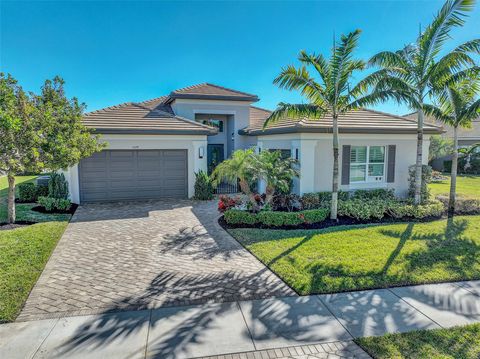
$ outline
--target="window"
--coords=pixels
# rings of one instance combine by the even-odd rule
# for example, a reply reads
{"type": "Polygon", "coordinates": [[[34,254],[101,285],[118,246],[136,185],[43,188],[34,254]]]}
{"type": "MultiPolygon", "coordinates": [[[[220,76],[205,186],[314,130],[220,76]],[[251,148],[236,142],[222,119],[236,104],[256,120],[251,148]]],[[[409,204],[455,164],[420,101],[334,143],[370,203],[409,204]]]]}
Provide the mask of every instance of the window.
{"type": "Polygon", "coordinates": [[[223,125],[223,120],[213,119],[214,118],[210,119],[201,120],[202,123],[209,126],[214,127],[218,129],[219,133],[223,132],[224,124],[223,125]]]}
{"type": "Polygon", "coordinates": [[[385,146],[352,146],[350,156],[350,183],[361,182],[380,182],[384,180],[385,168],[385,146]]]}

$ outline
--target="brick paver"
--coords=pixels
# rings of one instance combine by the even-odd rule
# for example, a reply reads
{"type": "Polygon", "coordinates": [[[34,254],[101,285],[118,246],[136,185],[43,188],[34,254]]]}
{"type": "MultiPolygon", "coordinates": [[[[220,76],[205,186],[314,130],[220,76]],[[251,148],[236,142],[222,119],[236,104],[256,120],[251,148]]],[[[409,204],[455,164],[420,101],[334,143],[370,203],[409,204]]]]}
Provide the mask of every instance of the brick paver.
{"type": "Polygon", "coordinates": [[[287,347],[239,353],[212,356],[199,358],[200,359],[274,359],[323,359],[346,358],[367,359],[371,357],[352,341],[341,341],[337,342],[287,347]]]}
{"type": "Polygon", "coordinates": [[[232,238],[217,223],[217,213],[214,202],[172,201],[174,200],[85,205],[79,207],[27,301],[17,321],[73,315],[92,314],[113,310],[139,309],[203,303],[210,301],[229,301],[295,295],[293,291],[232,238]]]}

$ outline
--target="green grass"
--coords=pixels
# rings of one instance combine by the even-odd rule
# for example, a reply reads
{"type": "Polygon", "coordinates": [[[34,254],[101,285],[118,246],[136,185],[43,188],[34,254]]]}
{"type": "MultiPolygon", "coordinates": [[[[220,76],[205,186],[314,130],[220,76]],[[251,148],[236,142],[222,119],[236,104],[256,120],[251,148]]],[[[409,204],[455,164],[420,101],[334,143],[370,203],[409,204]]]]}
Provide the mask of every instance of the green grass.
{"type": "MultiPolygon", "coordinates": [[[[458,196],[471,197],[480,199],[480,176],[472,176],[461,176],[457,177],[457,186],[456,190],[458,196]]],[[[429,186],[432,196],[443,195],[448,195],[450,190],[450,179],[439,182],[431,183],[429,186]]]]}
{"type": "Polygon", "coordinates": [[[480,323],[470,325],[445,329],[425,330],[399,334],[389,334],[379,337],[372,337],[356,339],[355,341],[374,358],[423,358],[428,359],[432,358],[473,359],[478,359],[480,356],[480,323]]]}
{"type": "Polygon", "coordinates": [[[36,282],[57,243],[69,222],[53,222],[37,224],[12,230],[0,230],[0,323],[14,320],[20,311],[32,288],[36,282]]]}
{"type": "Polygon", "coordinates": [[[426,223],[407,223],[383,225],[366,225],[343,227],[333,227],[322,230],[293,230],[229,229],[231,234],[294,289],[302,295],[394,286],[480,278],[480,216],[471,216],[457,217],[453,220],[442,220],[426,223]]]}
{"type": "MultiPolygon", "coordinates": [[[[17,221],[46,222],[11,230],[0,230],[0,323],[14,320],[21,309],[31,290],[36,282],[58,241],[61,237],[71,216],[67,214],[44,214],[30,210],[36,204],[16,204],[17,221]]],[[[8,185],[6,177],[0,177],[0,223],[7,221],[7,197],[8,185]]],[[[37,176],[21,176],[16,178],[17,184],[33,181],[37,176]]]]}

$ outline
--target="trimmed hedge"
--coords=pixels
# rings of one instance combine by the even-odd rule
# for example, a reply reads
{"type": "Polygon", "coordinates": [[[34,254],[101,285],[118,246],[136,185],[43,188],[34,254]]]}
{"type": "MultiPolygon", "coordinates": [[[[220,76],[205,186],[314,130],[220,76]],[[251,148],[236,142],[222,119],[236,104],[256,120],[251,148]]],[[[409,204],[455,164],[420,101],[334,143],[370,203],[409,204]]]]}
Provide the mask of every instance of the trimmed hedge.
{"type": "Polygon", "coordinates": [[[36,185],[33,183],[25,183],[18,186],[18,201],[25,203],[32,203],[37,201],[38,197],[43,196],[48,196],[48,186],[36,185]]]}
{"type": "Polygon", "coordinates": [[[444,205],[440,201],[434,200],[436,201],[431,201],[425,204],[417,205],[410,204],[406,203],[401,203],[395,202],[391,204],[388,208],[388,214],[395,218],[400,218],[409,217],[419,219],[429,217],[440,217],[444,214],[445,210],[444,205]]]}
{"type": "Polygon", "coordinates": [[[271,227],[294,226],[305,224],[318,223],[323,221],[328,217],[329,211],[325,209],[308,210],[296,212],[263,211],[256,214],[242,210],[234,209],[229,209],[224,214],[224,218],[227,224],[237,225],[241,224],[246,225],[252,225],[257,223],[271,227]]]}
{"type": "Polygon", "coordinates": [[[65,211],[69,210],[71,205],[71,201],[68,199],[59,198],[47,197],[39,197],[38,199],[38,203],[42,206],[48,211],[53,211],[57,210],[61,211],[65,211]]]}
{"type": "MultiPolygon", "coordinates": [[[[338,201],[360,200],[362,201],[379,200],[395,200],[394,189],[372,189],[370,190],[356,190],[352,192],[342,191],[338,191],[338,201]]],[[[331,192],[315,192],[313,193],[306,193],[301,197],[300,201],[304,210],[322,208],[329,208],[331,200],[331,192]]]]}

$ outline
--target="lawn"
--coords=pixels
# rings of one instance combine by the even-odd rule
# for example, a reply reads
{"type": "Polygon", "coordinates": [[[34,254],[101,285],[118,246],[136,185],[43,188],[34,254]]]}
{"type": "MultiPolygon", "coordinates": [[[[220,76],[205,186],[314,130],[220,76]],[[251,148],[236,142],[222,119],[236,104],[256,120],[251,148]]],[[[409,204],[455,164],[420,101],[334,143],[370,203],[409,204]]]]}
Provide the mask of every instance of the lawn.
{"type": "Polygon", "coordinates": [[[425,330],[399,334],[389,334],[379,337],[372,337],[356,339],[355,341],[374,358],[446,358],[478,359],[480,356],[480,324],[474,324],[465,326],[446,329],[425,330]]]}
{"type": "MultiPolygon", "coordinates": [[[[461,176],[457,177],[457,195],[467,197],[471,197],[480,199],[480,176],[470,175],[472,176],[461,176]]],[[[439,182],[431,183],[429,186],[432,196],[443,195],[448,195],[450,190],[450,179],[439,182]]]]}
{"type": "MultiPolygon", "coordinates": [[[[57,243],[64,231],[71,216],[67,214],[44,214],[30,210],[35,204],[16,204],[17,220],[22,221],[45,222],[11,230],[0,230],[0,322],[14,321],[37,280],[57,243]]],[[[0,177],[0,223],[6,221],[7,217],[6,201],[7,189],[7,182],[5,177],[0,177]]],[[[18,183],[34,180],[35,176],[23,176],[17,178],[18,183]]]]}
{"type": "Polygon", "coordinates": [[[441,220],[425,223],[405,223],[382,225],[364,225],[344,227],[332,227],[321,230],[294,230],[230,229],[230,233],[251,252],[295,290],[302,295],[394,286],[480,278],[480,216],[458,216],[453,220],[441,220]]]}

